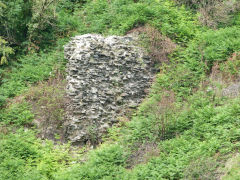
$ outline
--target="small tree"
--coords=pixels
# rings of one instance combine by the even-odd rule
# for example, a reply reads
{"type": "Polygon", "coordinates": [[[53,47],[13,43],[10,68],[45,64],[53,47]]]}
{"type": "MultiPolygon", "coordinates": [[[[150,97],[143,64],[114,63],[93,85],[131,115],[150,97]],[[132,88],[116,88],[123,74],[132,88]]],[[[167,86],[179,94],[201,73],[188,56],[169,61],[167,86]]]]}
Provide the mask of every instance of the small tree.
{"type": "Polygon", "coordinates": [[[32,15],[30,23],[28,25],[28,33],[29,39],[28,39],[30,43],[30,48],[33,48],[38,49],[38,44],[40,44],[40,43],[46,35],[46,33],[54,31],[53,28],[55,27],[57,20],[56,11],[56,7],[59,0],[33,0],[32,9],[32,15]]]}
{"type": "Polygon", "coordinates": [[[27,30],[27,25],[31,18],[31,8],[32,4],[31,0],[10,0],[12,1],[6,0],[0,0],[1,1],[0,10],[0,27],[1,31],[0,32],[0,36],[4,37],[5,40],[9,42],[9,44],[15,46],[15,47],[21,45],[25,40],[26,42],[27,30]]]}
{"type": "Polygon", "coordinates": [[[13,49],[11,47],[7,46],[7,41],[5,41],[0,35],[0,65],[7,64],[8,62],[8,60],[7,60],[9,56],[9,55],[14,53],[13,49]]]}
{"type": "Polygon", "coordinates": [[[0,32],[0,36],[4,37],[5,40],[8,41],[11,46],[17,48],[22,49],[28,45],[36,50],[41,43],[45,42],[49,43],[53,39],[55,30],[56,22],[57,22],[56,9],[58,0],[10,0],[12,1],[6,0],[0,0],[0,27],[1,31],[0,32]]]}
{"type": "MultiPolygon", "coordinates": [[[[9,43],[0,36],[0,65],[6,64],[8,63],[7,59],[10,54],[13,54],[13,49],[11,47],[7,46],[7,43],[9,43]]],[[[6,8],[5,4],[3,4],[0,0],[0,17],[4,16],[3,15],[3,9],[6,8]]]]}

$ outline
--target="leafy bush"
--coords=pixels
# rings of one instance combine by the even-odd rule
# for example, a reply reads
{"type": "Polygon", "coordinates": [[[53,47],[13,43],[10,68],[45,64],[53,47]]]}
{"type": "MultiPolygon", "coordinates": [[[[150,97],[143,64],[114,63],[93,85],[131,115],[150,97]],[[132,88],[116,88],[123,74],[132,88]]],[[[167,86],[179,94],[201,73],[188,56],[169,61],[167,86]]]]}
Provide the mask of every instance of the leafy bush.
{"type": "Polygon", "coordinates": [[[56,8],[58,1],[56,0],[32,0],[31,3],[31,15],[29,23],[27,25],[27,32],[28,40],[30,44],[28,47],[29,51],[32,47],[33,48],[38,51],[40,45],[49,41],[53,40],[54,35],[54,27],[55,27],[57,23],[56,8]]]}
{"type": "Polygon", "coordinates": [[[147,50],[152,61],[156,64],[160,64],[168,62],[169,60],[168,56],[177,48],[176,44],[171,41],[171,39],[161,34],[158,30],[154,28],[149,25],[146,25],[143,27],[136,28],[128,32],[131,33],[139,33],[141,38],[141,43],[143,47],[147,50]]]}
{"type": "Polygon", "coordinates": [[[102,1],[98,0],[96,1],[92,1],[88,3],[84,6],[83,22],[87,28],[87,32],[101,33],[106,34],[124,34],[128,31],[136,27],[142,26],[147,23],[148,23],[159,30],[165,35],[167,35],[174,40],[178,42],[185,42],[188,40],[193,38],[197,29],[194,16],[183,8],[177,8],[173,3],[160,1],[161,2],[151,1],[152,2],[144,1],[139,1],[138,3],[134,3],[134,1],[118,0],[114,0],[110,3],[106,0],[102,1]]]}
{"type": "Polygon", "coordinates": [[[34,115],[32,114],[30,106],[25,102],[24,103],[20,103],[9,105],[11,106],[7,108],[9,109],[1,110],[0,113],[0,123],[7,125],[12,125],[20,127],[25,125],[29,125],[33,120],[34,119],[34,115]]]}
{"type": "Polygon", "coordinates": [[[52,77],[46,82],[41,82],[36,86],[31,88],[25,95],[27,101],[34,107],[32,111],[35,115],[35,120],[38,125],[39,134],[42,138],[47,139],[56,140],[55,136],[58,135],[64,140],[63,134],[64,130],[63,125],[65,118],[66,107],[67,99],[65,96],[65,85],[64,76],[59,72],[55,72],[56,77],[52,77]]]}
{"type": "Polygon", "coordinates": [[[46,141],[43,143],[35,137],[35,133],[31,131],[25,131],[21,129],[15,133],[11,133],[7,135],[0,134],[0,179],[19,180],[32,180],[53,179],[53,173],[59,169],[65,166],[67,161],[71,160],[68,153],[68,146],[62,146],[54,147],[52,143],[48,141],[46,141]]]}
{"type": "Polygon", "coordinates": [[[9,55],[13,54],[14,52],[12,48],[8,46],[7,45],[7,41],[5,41],[0,35],[0,58],[1,56],[0,61],[0,65],[7,64],[8,62],[9,55]]]}
{"type": "MultiPolygon", "coordinates": [[[[135,168],[132,175],[139,179],[179,179],[183,178],[185,169],[191,164],[192,159],[203,157],[211,157],[220,151],[221,155],[231,152],[234,148],[240,146],[233,143],[238,141],[234,136],[235,133],[229,133],[238,129],[238,117],[237,108],[240,104],[236,101],[230,102],[225,106],[221,106],[214,109],[207,97],[206,97],[191,107],[195,110],[193,112],[191,108],[176,114],[176,117],[183,116],[176,119],[174,129],[179,131],[180,124],[185,124],[185,122],[191,122],[192,126],[185,127],[184,131],[178,133],[177,137],[167,140],[159,142],[159,146],[160,156],[151,160],[145,165],[140,165],[135,168]]],[[[205,175],[204,169],[196,169],[194,170],[198,175],[200,177],[205,175]]],[[[191,104],[199,99],[199,95],[195,95],[194,99],[188,102],[191,104]]],[[[212,173],[215,171],[217,166],[213,166],[212,173]]],[[[135,125],[136,121],[131,122],[135,125]]],[[[143,123],[141,120],[137,123],[143,123]]],[[[173,119],[169,119],[170,122],[173,119]]],[[[135,136],[134,132],[132,135],[135,136]]]]}
{"type": "Polygon", "coordinates": [[[124,168],[127,155],[122,147],[118,145],[109,145],[109,143],[107,147],[106,145],[101,147],[97,150],[91,153],[90,154],[88,161],[82,165],[75,165],[70,169],[68,171],[59,173],[56,178],[58,180],[70,180],[84,179],[88,180],[103,179],[121,179],[125,176],[126,178],[125,170],[124,168]]]}
{"type": "Polygon", "coordinates": [[[11,1],[5,0],[1,0],[1,4],[2,2],[4,4],[4,8],[2,8],[2,14],[0,17],[1,24],[0,27],[1,29],[0,36],[3,36],[9,43],[17,45],[22,42],[26,41],[27,24],[28,24],[31,17],[31,1],[27,0],[28,1],[20,0],[15,0],[11,1]]]}
{"type": "MultiPolygon", "coordinates": [[[[66,2],[62,0],[16,0],[10,1],[6,0],[2,0],[0,7],[0,19],[1,23],[0,26],[1,30],[0,35],[10,43],[11,47],[12,47],[18,51],[15,51],[21,54],[22,52],[26,53],[38,51],[42,48],[45,48],[54,44],[55,46],[56,37],[63,34],[59,34],[65,31],[65,35],[67,32],[75,30],[78,25],[77,21],[76,16],[72,17],[70,12],[66,10],[71,6],[72,6],[73,2],[66,2]],[[67,15],[71,21],[65,21],[67,15]]],[[[77,3],[81,4],[85,1],[78,1],[74,3],[77,3]]]]}
{"type": "Polygon", "coordinates": [[[193,40],[189,46],[184,52],[183,56],[191,69],[198,71],[196,68],[200,63],[204,63],[206,66],[206,71],[211,71],[212,65],[213,67],[214,62],[223,62],[234,53],[239,51],[240,49],[240,42],[239,44],[240,34],[239,27],[228,27],[230,28],[226,28],[218,30],[219,31],[210,30],[204,33],[198,35],[198,37],[194,40],[193,40]]]}
{"type": "Polygon", "coordinates": [[[53,73],[57,68],[61,70],[65,66],[63,66],[66,62],[64,59],[62,50],[63,50],[62,46],[66,40],[65,38],[59,45],[50,52],[49,53],[41,52],[38,54],[34,54],[26,56],[19,58],[20,63],[16,63],[12,68],[10,73],[4,73],[0,88],[0,106],[4,105],[5,102],[7,98],[10,98],[15,96],[21,93],[26,90],[29,86],[30,85],[36,83],[36,82],[45,80],[49,78],[51,72],[53,73]],[[54,66],[55,64],[59,64],[55,67],[54,66]]]}

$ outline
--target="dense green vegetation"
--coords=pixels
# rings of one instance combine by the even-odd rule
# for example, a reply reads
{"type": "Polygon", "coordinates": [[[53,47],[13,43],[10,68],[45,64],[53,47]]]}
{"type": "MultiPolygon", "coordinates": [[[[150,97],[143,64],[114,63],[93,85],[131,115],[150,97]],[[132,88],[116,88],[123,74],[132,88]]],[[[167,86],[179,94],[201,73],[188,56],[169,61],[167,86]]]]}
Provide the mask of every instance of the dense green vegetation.
{"type": "MultiPolygon", "coordinates": [[[[59,0],[0,0],[0,116],[0,180],[36,180],[52,179],[57,180],[92,179],[198,179],[239,179],[239,157],[231,164],[230,159],[239,153],[240,143],[240,107],[239,98],[222,96],[221,90],[238,79],[240,71],[240,15],[238,1],[230,0],[208,1],[186,0],[181,1],[175,0],[97,0],[91,1],[73,0],[69,1],[59,0]],[[54,108],[62,109],[61,100],[52,98],[51,93],[57,93],[46,85],[59,75],[64,76],[64,69],[66,62],[63,56],[63,46],[74,34],[97,33],[108,35],[124,35],[130,31],[142,26],[148,26],[171,39],[178,47],[169,56],[168,62],[160,63],[160,70],[148,96],[131,117],[121,117],[119,123],[110,129],[102,144],[92,150],[88,147],[75,147],[39,138],[39,130],[34,126],[34,121],[38,116],[37,112],[40,108],[35,108],[48,101],[50,107],[47,112],[51,115],[54,108]],[[207,13],[202,10],[207,9],[207,13]]],[[[58,110],[56,116],[48,116],[50,121],[62,121],[62,111],[58,110]]],[[[154,39],[154,34],[148,34],[149,40],[154,39]]],[[[163,62],[159,57],[156,62],[163,62]]]]}

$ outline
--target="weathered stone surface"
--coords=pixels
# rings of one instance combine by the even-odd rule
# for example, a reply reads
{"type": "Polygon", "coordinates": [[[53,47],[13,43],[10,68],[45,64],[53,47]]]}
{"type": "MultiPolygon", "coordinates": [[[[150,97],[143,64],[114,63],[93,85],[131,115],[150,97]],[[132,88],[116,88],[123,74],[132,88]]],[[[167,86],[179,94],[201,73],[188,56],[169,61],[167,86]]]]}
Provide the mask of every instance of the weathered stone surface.
{"type": "Polygon", "coordinates": [[[68,114],[66,126],[66,138],[77,144],[78,143],[82,144],[88,141],[94,141],[99,138],[112,124],[117,122],[117,118],[125,113],[125,110],[130,107],[136,107],[145,96],[145,90],[150,86],[154,71],[152,67],[152,62],[143,49],[137,46],[137,38],[134,36],[126,36],[122,37],[116,36],[105,37],[98,35],[88,34],[74,37],[70,43],[65,46],[65,58],[68,59],[67,72],[67,94],[71,101],[68,108],[68,114]]]}
{"type": "Polygon", "coordinates": [[[224,96],[231,97],[235,97],[239,96],[240,92],[240,82],[235,82],[237,83],[233,83],[227,87],[222,90],[222,95],[224,96]]]}

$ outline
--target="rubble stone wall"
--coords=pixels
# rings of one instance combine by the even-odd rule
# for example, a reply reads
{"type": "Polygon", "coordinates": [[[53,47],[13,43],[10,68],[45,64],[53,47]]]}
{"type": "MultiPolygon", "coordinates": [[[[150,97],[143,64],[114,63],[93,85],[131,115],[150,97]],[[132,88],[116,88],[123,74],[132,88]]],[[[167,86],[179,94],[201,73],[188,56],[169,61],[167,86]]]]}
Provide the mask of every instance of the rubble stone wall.
{"type": "Polygon", "coordinates": [[[64,47],[65,57],[68,61],[67,70],[67,87],[66,89],[70,102],[68,106],[68,111],[66,126],[66,138],[77,144],[82,144],[88,141],[97,141],[108,128],[118,121],[118,117],[122,116],[128,108],[135,108],[142,100],[146,94],[146,90],[150,87],[154,72],[151,60],[147,55],[142,48],[138,46],[138,42],[136,36],[116,36],[104,37],[100,35],[90,34],[85,34],[87,35],[76,36],[64,47]]]}

